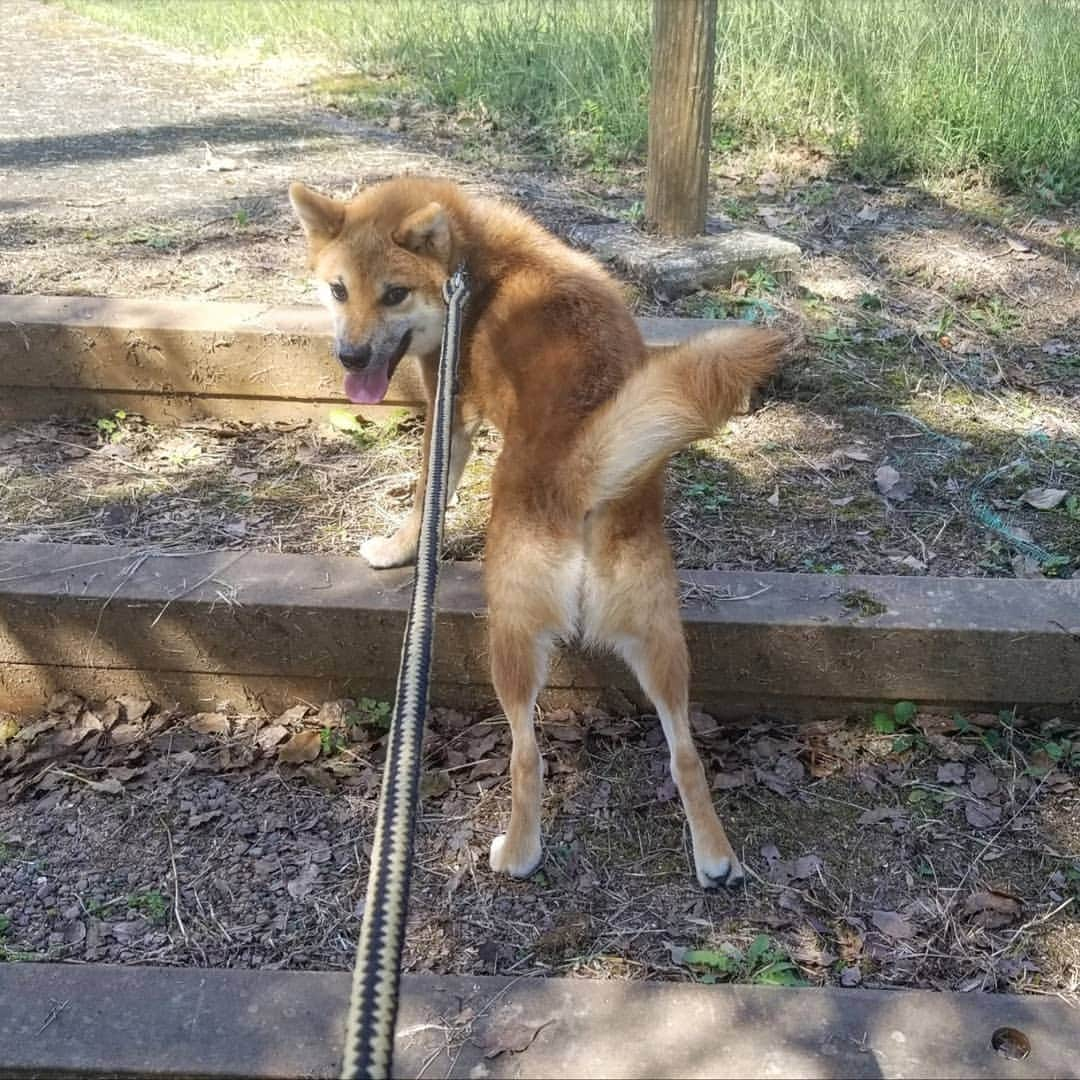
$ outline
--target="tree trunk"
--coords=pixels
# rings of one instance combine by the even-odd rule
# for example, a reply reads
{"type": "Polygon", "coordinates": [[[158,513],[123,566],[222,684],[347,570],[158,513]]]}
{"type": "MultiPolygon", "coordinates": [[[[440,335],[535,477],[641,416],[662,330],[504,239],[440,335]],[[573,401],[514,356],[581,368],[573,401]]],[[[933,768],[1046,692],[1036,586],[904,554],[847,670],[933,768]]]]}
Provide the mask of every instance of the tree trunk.
{"type": "Polygon", "coordinates": [[[707,199],[717,13],[717,0],[653,0],[651,73],[645,217],[663,235],[688,236],[704,232],[707,199]]]}

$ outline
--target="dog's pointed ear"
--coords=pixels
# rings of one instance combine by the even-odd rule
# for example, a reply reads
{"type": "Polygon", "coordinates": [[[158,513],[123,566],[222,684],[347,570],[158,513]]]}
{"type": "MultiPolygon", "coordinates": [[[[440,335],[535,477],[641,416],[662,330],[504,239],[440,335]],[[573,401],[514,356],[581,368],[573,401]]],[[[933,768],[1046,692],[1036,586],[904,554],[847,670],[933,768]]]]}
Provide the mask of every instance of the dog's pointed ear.
{"type": "Polygon", "coordinates": [[[433,202],[408,216],[393,234],[394,242],[414,254],[435,256],[444,264],[449,264],[452,245],[452,237],[450,220],[443,206],[437,202],[433,202]]]}
{"type": "Polygon", "coordinates": [[[316,193],[298,181],[289,186],[289,200],[309,239],[313,241],[326,241],[334,238],[340,232],[344,222],[345,207],[343,203],[316,193]]]}

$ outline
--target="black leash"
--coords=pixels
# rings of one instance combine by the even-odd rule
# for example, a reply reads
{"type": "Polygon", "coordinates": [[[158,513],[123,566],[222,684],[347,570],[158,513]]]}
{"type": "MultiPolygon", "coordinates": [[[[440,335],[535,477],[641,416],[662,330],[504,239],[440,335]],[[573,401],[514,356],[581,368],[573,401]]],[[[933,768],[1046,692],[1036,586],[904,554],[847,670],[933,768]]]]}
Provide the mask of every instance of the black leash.
{"type": "Polygon", "coordinates": [[[454,402],[464,309],[469,295],[469,281],[464,267],[460,267],[443,286],[447,309],[440,354],[436,395],[432,415],[428,477],[424,496],[413,592],[401,656],[395,705],[384,768],[363,917],[353,977],[342,1074],[343,1080],[390,1077],[400,978],[400,967],[407,912],[422,759],[423,726],[427,709],[435,613],[435,599],[450,460],[454,402]]]}

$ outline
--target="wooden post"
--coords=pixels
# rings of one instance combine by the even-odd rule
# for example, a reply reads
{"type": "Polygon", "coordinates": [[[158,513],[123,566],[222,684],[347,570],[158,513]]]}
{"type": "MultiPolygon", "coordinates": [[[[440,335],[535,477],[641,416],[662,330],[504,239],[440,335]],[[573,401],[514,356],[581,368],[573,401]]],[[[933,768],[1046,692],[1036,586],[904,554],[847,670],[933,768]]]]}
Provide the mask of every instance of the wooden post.
{"type": "Polygon", "coordinates": [[[651,74],[645,214],[647,221],[664,235],[687,236],[703,233],[705,224],[713,94],[717,0],[653,0],[651,74]]]}

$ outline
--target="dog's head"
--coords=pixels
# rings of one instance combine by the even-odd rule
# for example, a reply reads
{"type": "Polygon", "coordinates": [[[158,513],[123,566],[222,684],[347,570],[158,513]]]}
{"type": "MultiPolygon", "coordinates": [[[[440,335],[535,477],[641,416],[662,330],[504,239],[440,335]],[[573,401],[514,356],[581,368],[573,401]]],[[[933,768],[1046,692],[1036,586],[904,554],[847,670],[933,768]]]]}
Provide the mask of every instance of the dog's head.
{"type": "Polygon", "coordinates": [[[457,247],[451,212],[433,196],[439,188],[419,181],[392,181],[367,189],[347,203],[321,196],[298,182],[289,186],[290,201],[308,237],[310,264],[320,297],[334,318],[335,354],[345,369],[345,394],[356,403],[373,403],[383,400],[396,365],[406,353],[424,356],[438,351],[445,311],[441,291],[457,247]]]}

